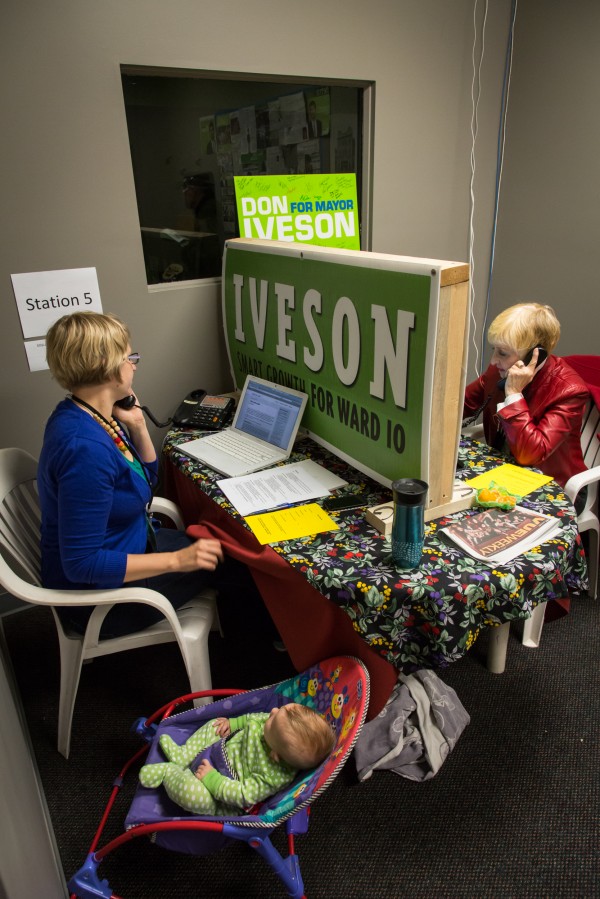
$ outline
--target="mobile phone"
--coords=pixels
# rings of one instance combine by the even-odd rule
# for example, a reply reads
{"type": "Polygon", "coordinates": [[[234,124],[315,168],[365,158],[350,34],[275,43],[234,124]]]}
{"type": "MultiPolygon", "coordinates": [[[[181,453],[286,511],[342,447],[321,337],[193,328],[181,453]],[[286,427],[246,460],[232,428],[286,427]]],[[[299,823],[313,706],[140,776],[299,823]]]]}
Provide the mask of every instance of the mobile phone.
{"type": "Polygon", "coordinates": [[[323,508],[327,511],[331,512],[344,511],[349,511],[355,509],[367,507],[369,503],[368,494],[361,493],[359,494],[346,494],[330,497],[323,502],[323,508]]]}

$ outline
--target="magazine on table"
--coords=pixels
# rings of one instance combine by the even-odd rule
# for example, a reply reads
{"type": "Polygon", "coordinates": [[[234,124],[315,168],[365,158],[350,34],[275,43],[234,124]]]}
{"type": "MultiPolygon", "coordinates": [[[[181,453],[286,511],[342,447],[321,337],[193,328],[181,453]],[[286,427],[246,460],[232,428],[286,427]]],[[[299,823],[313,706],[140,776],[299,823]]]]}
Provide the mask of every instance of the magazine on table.
{"type": "Polygon", "coordinates": [[[483,510],[441,530],[451,540],[473,558],[498,564],[504,564],[524,553],[551,539],[560,530],[560,521],[556,518],[517,505],[510,512],[494,508],[483,510]]]}

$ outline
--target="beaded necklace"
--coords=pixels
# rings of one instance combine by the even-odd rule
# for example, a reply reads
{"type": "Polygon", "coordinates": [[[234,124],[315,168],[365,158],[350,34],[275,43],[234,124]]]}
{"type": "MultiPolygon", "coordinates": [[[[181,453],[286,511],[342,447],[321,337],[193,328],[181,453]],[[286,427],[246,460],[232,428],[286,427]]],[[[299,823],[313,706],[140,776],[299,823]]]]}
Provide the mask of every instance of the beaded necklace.
{"type": "Polygon", "coordinates": [[[117,447],[129,461],[134,455],[132,449],[127,440],[125,433],[114,418],[109,421],[99,412],[93,407],[86,402],[72,394],[72,400],[84,407],[89,411],[94,419],[109,435],[117,447]]]}
{"type": "Polygon", "coordinates": [[[93,417],[103,428],[107,432],[118,448],[123,454],[126,460],[132,467],[137,468],[146,481],[151,491],[154,489],[147,470],[147,466],[142,460],[134,447],[130,442],[126,434],[115,419],[108,420],[92,406],[72,393],[70,399],[76,403],[85,408],[91,413],[93,417]]]}
{"type": "MultiPolygon", "coordinates": [[[[109,421],[92,406],[72,393],[70,398],[75,402],[89,411],[94,419],[109,435],[126,460],[145,480],[152,494],[153,488],[146,467],[133,447],[128,441],[125,433],[114,418],[109,421]]],[[[153,524],[154,520],[152,516],[149,502],[146,511],[146,523],[147,527],[149,551],[156,551],[156,535],[153,524]]]]}

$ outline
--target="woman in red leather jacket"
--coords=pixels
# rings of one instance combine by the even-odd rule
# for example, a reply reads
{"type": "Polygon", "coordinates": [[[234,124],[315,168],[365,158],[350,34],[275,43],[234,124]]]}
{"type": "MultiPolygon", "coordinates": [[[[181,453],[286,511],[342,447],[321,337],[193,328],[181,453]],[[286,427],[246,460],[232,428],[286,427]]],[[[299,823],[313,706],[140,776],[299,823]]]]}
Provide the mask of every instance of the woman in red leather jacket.
{"type": "Polygon", "coordinates": [[[491,362],[486,372],[466,388],[463,417],[476,416],[483,410],[484,436],[489,445],[508,450],[519,465],[537,468],[564,486],[571,476],[586,469],[581,450],[580,435],[583,416],[589,396],[588,387],[562,358],[550,355],[560,336],[560,323],[551,307],[533,302],[510,306],[495,318],[488,331],[488,341],[494,347],[491,362]]]}

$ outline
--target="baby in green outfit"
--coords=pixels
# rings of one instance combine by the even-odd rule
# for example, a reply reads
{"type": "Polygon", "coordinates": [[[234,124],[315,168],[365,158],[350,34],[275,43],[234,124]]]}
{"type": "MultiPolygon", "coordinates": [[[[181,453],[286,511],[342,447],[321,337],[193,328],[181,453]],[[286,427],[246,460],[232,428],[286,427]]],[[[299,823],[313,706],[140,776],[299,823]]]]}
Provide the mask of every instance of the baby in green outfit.
{"type": "Polygon", "coordinates": [[[145,765],[140,772],[139,779],[143,786],[153,788],[163,784],[169,797],[180,806],[197,814],[216,815],[238,814],[277,792],[291,781],[298,770],[316,767],[332,752],[336,737],[331,727],[317,712],[301,704],[291,703],[265,712],[252,713],[229,719],[221,717],[209,721],[201,727],[180,747],[165,733],[158,740],[168,762],[145,765]],[[230,775],[221,773],[204,758],[194,773],[188,767],[200,752],[221,740],[223,767],[230,775]]]}

